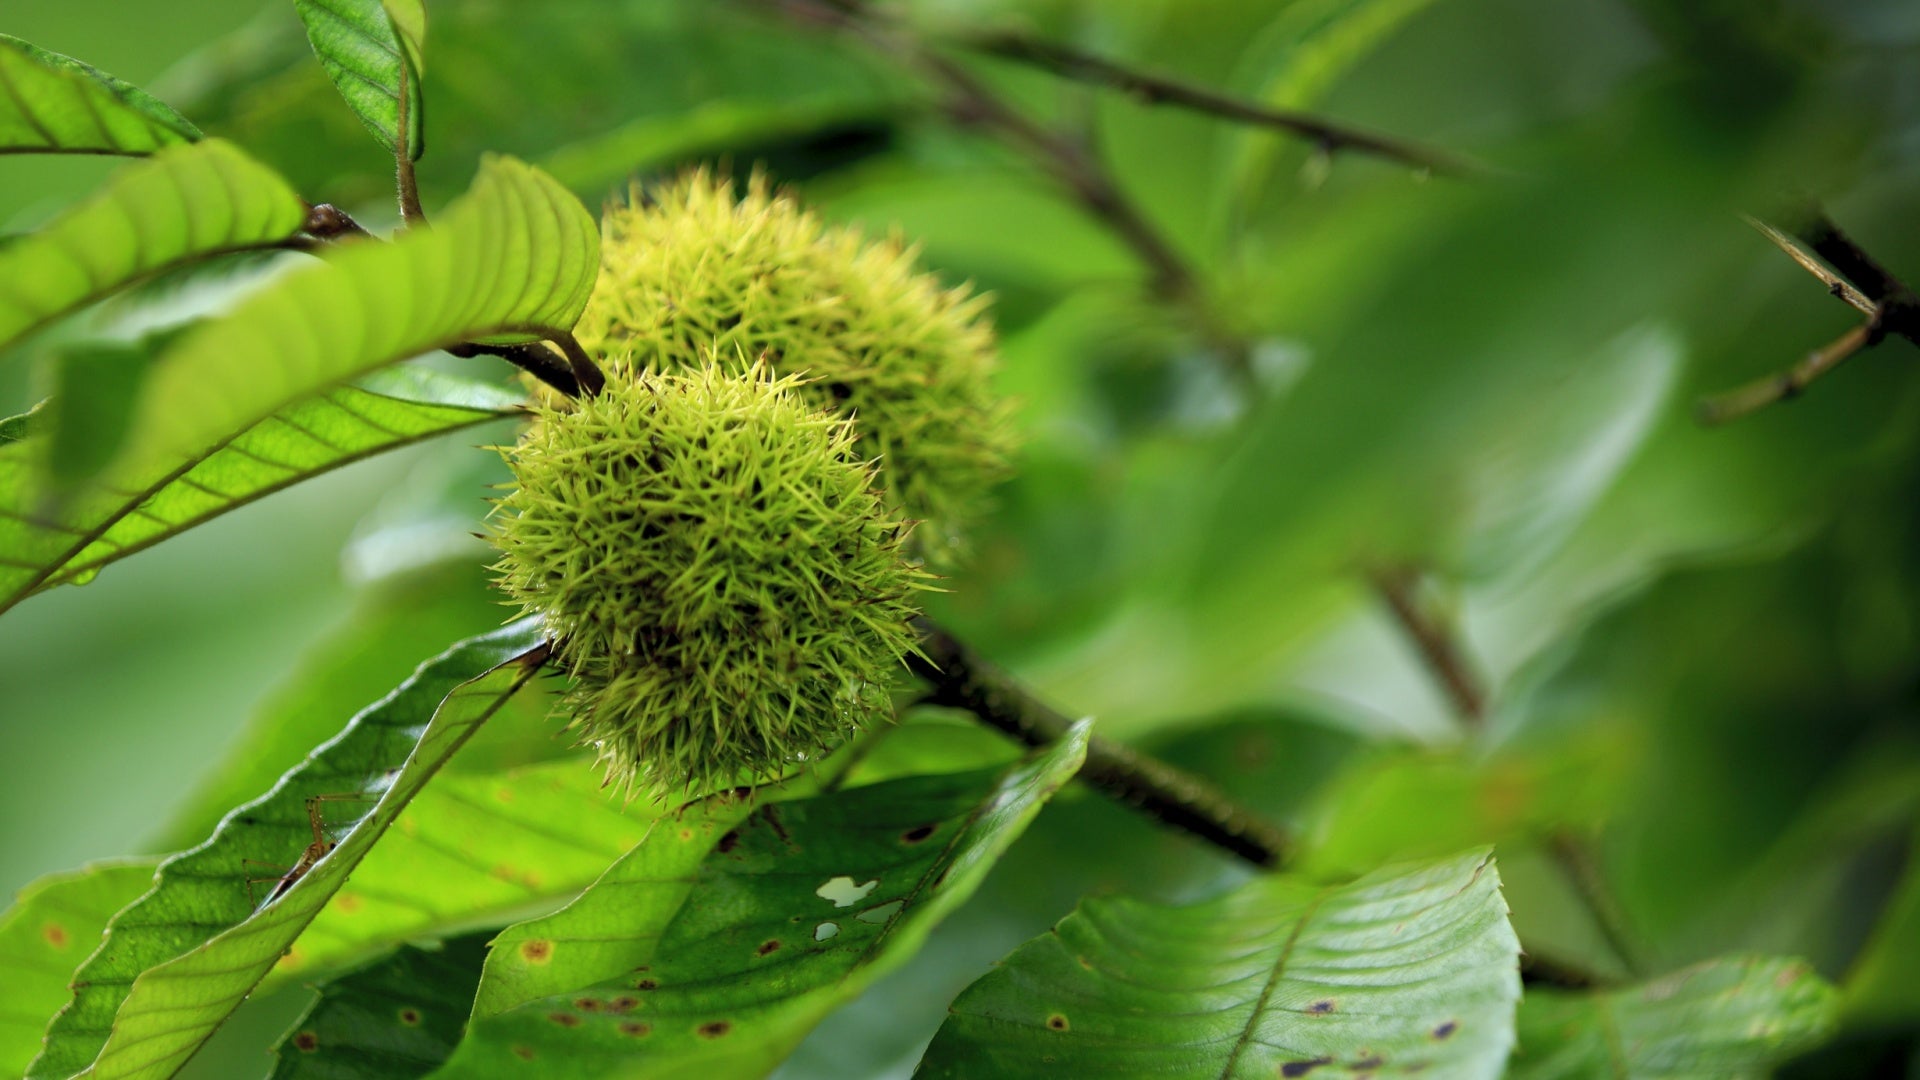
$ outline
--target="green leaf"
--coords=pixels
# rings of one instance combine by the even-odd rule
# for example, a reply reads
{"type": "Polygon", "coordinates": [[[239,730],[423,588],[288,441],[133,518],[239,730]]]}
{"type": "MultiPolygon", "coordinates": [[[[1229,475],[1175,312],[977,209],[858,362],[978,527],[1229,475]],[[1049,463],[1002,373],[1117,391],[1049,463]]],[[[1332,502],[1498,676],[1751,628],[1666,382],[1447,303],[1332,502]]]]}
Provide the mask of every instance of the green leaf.
{"type": "Polygon", "coordinates": [[[43,50],[17,38],[0,33],[0,153],[83,153],[145,155],[167,146],[198,140],[201,132],[172,109],[136,87],[71,58],[43,50]]]}
{"type": "Polygon", "coordinates": [[[1202,1075],[1263,1080],[1278,1077],[1412,1073],[1448,1077],[1498,1077],[1513,1043],[1519,955],[1490,853],[1476,852],[1430,862],[1387,867],[1347,885],[1321,886],[1290,876],[1264,877],[1209,903],[1175,908],[1125,899],[1087,899],[1051,933],[1023,945],[960,995],[915,1075],[925,1077],[1133,1077],[1202,1075]]]}
{"type": "Polygon", "coordinates": [[[77,871],[50,875],[26,887],[0,922],[0,970],[8,974],[0,989],[0,1075],[21,1075],[38,1050],[48,1017],[69,997],[68,983],[114,914],[144,892],[152,881],[157,859],[96,864],[77,871]]]}
{"type": "Polygon", "coordinates": [[[1519,1011],[1519,1045],[1507,1075],[1514,1080],[1603,1077],[1679,1080],[1683,1078],[1744,1078],[1770,1075],[1769,1065],[1818,1044],[1832,1028],[1837,1010],[1837,992],[1803,962],[1767,956],[1716,959],[1638,986],[1615,990],[1572,993],[1545,989],[1530,989],[1519,1011]]]}
{"type": "Polygon", "coordinates": [[[167,150],[118,172],[99,193],[64,212],[46,227],[0,247],[0,348],[55,319],[157,272],[212,255],[278,244],[301,232],[307,207],[280,176],[223,140],[211,139],[194,145],[167,150]]]}
{"type": "Polygon", "coordinates": [[[48,451],[36,438],[0,444],[0,612],[44,587],[89,581],[101,568],[238,507],[315,476],[386,451],[511,414],[520,399],[496,387],[413,366],[376,372],[358,381],[294,403],[142,487],[90,493],[51,507],[39,481],[41,459],[48,451]]]}
{"type": "Polygon", "coordinates": [[[388,697],[364,711],[263,797],[233,812],[206,843],[163,862],[152,891],[114,917],[102,946],[78,972],[75,995],[50,1026],[45,1048],[28,1075],[61,1078],[90,1066],[93,1077],[167,1077],[202,1044],[290,946],[411,798],[483,721],[533,675],[545,651],[542,629],[531,619],[462,643],[427,663],[388,697]],[[285,872],[312,840],[305,800],[322,794],[377,797],[327,855],[283,894],[255,908],[248,879],[275,876],[253,862],[285,872]]]}
{"type": "Polygon", "coordinates": [[[417,160],[423,151],[421,78],[424,68],[425,11],[418,0],[294,0],[315,55],[343,98],[383,145],[397,153],[403,86],[406,94],[408,157],[417,160]]]}
{"type": "Polygon", "coordinates": [[[490,957],[488,980],[513,980],[511,986],[483,986],[478,999],[489,1007],[561,984],[560,975],[527,976],[527,969],[545,962],[574,978],[601,981],[480,1019],[440,1076],[575,1075],[724,1078],[765,1076],[824,1018],[916,952],[931,928],[972,894],[1003,852],[1082,762],[1090,723],[1082,722],[1068,738],[1006,769],[899,780],[792,802],[763,804],[728,831],[731,810],[712,805],[684,823],[664,818],[647,842],[569,909],[540,926],[567,932],[552,939],[508,930],[509,955],[490,957]],[[609,942],[600,947],[579,940],[590,919],[609,942]],[[603,978],[621,962],[630,965],[620,978],[603,978]]]}
{"type": "Polygon", "coordinates": [[[477,924],[505,922],[530,910],[564,901],[595,880],[609,864],[639,843],[662,808],[650,802],[628,803],[607,791],[587,758],[579,757],[499,774],[443,775],[411,802],[394,827],[277,964],[267,982],[277,985],[352,963],[400,943],[477,924]]]}
{"type": "Polygon", "coordinates": [[[157,362],[114,483],[125,489],[211,452],[223,441],[292,403],[397,361],[452,344],[482,338],[526,341],[558,335],[571,329],[588,299],[598,270],[599,230],[583,205],[550,178],[513,158],[485,157],[472,190],[437,219],[433,230],[412,230],[391,244],[341,244],[318,263],[286,276],[182,341],[157,362]]]}
{"type": "Polygon", "coordinates": [[[46,411],[47,401],[43,400],[25,413],[0,419],[0,448],[22,441],[38,431],[44,430],[46,425],[46,411]]]}
{"type": "Polygon", "coordinates": [[[275,1048],[278,1061],[271,1080],[331,1080],[342,1077],[418,1078],[445,1060],[457,1044],[466,1023],[490,935],[483,933],[462,936],[431,948],[407,946],[374,963],[321,985],[317,1001],[275,1048]]]}

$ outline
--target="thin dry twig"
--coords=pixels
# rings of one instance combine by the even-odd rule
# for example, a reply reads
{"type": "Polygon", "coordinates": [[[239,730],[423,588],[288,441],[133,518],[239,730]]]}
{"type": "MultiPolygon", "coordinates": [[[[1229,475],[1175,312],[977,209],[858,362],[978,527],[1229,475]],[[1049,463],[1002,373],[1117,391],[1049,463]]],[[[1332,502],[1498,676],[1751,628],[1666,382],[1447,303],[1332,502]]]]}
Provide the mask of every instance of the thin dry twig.
{"type": "Polygon", "coordinates": [[[1830,294],[1866,315],[1866,319],[1790,368],[1702,401],[1697,408],[1700,421],[1710,426],[1745,417],[1774,404],[1797,398],[1814,382],[1859,353],[1877,345],[1890,333],[1920,345],[1920,297],[1857,245],[1822,212],[1815,209],[1794,235],[1751,217],[1745,219],[1824,286],[1830,294]]]}
{"type": "MultiPolygon", "coordinates": [[[[1488,696],[1471,667],[1451,625],[1433,615],[1419,600],[1418,588],[1422,574],[1416,569],[1402,566],[1374,569],[1370,575],[1380,596],[1404,632],[1415,645],[1429,672],[1445,691],[1463,725],[1473,731],[1485,726],[1488,696]]],[[[1636,975],[1641,971],[1639,946],[1620,905],[1608,885],[1598,857],[1590,841],[1570,828],[1559,828],[1548,838],[1547,849],[1588,911],[1597,929],[1625,968],[1636,975]]]]}
{"type": "Polygon", "coordinates": [[[1485,723],[1487,696],[1450,627],[1431,613],[1421,601],[1419,595],[1420,573],[1412,567],[1394,566],[1373,568],[1369,576],[1378,594],[1394,616],[1397,624],[1419,653],[1425,665],[1445,692],[1461,722],[1470,729],[1477,729],[1485,723]]]}
{"type": "Polygon", "coordinates": [[[1435,174],[1459,176],[1487,176],[1493,172],[1488,167],[1451,152],[1368,131],[1295,110],[1283,110],[1225,95],[1207,88],[1134,69],[1070,47],[1010,31],[995,31],[959,37],[957,43],[971,50],[1042,69],[1060,77],[1120,91],[1147,105],[1170,105],[1240,123],[1272,129],[1309,139],[1325,153],[1349,151],[1380,157],[1435,174]]]}

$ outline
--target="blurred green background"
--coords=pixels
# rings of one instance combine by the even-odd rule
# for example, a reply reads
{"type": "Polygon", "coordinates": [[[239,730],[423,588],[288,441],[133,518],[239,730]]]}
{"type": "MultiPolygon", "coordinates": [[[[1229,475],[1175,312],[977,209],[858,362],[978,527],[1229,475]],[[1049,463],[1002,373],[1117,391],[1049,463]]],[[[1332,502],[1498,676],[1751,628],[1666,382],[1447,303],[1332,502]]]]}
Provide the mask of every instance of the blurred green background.
{"type": "MultiPolygon", "coordinates": [[[[1908,864],[1920,802],[1917,381],[1912,346],[1896,339],[1866,353],[1794,402],[1717,429],[1694,420],[1696,399],[1784,367],[1849,327],[1853,314],[1738,219],[1813,197],[1889,268],[1920,279],[1920,10],[1904,0],[1692,3],[1651,0],[987,0],[906,5],[932,34],[1009,24],[1202,83],[1473,154],[1496,167],[1480,180],[1428,177],[1354,154],[1323,160],[1294,141],[981,61],[995,90],[1092,145],[1204,284],[1207,312],[1141,302],[1138,260],[1022,157],[950,118],[921,84],[854,46],[717,3],[433,0],[423,181],[430,207],[462,191],[483,149],[539,162],[595,205],[626,183],[700,161],[768,169],[831,217],[918,239],[932,268],[994,292],[1027,450],[937,613],[1068,711],[1192,764],[1308,832],[1312,870],[1359,870],[1395,854],[1498,841],[1515,920],[1530,949],[1604,967],[1604,953],[1538,849],[1548,826],[1593,827],[1626,912],[1663,968],[1737,949],[1801,954],[1849,987],[1849,1039],[1816,1069],[1880,1067],[1912,1053],[1920,980],[1896,960],[1920,938],[1920,893],[1908,864]],[[1470,743],[1368,582],[1369,567],[1418,566],[1492,695],[1488,732],[1470,743]]],[[[468,432],[280,494],[0,617],[0,890],[96,857],[185,845],[252,790],[195,790],[237,751],[268,779],[427,655],[504,617],[484,591],[483,550],[462,540],[483,514],[493,434],[468,432]],[[331,689],[297,732],[247,732],[248,717],[303,678],[331,689]]],[[[302,192],[390,224],[387,162],[317,71],[287,4],[33,0],[9,6],[0,29],[138,82],[284,171],[302,192]]],[[[897,1063],[932,1029],[886,1033],[900,1011],[932,1012],[988,963],[1096,889],[1201,896],[1235,872],[1098,804],[1070,801],[1049,813],[925,958],[809,1041],[791,1075],[870,1075],[897,1063]]],[[[0,160],[0,232],[26,228],[106,175],[110,161],[0,160]]],[[[142,289],[102,319],[163,316],[245,284],[246,269],[142,289]]],[[[559,751],[533,705],[510,758],[559,751]]],[[[29,364],[7,364],[3,406],[34,400],[29,364]]]]}

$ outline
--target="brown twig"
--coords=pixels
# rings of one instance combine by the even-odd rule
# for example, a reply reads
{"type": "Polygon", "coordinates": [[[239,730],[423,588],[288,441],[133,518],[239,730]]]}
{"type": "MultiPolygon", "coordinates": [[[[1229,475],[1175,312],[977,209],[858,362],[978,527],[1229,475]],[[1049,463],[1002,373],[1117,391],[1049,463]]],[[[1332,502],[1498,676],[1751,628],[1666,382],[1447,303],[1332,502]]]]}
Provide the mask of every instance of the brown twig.
{"type": "Polygon", "coordinates": [[[1774,404],[1799,397],[1809,385],[1855,355],[1880,343],[1890,333],[1920,345],[1920,297],[1843,233],[1822,211],[1806,211],[1804,223],[1792,235],[1749,216],[1748,222],[1827,288],[1828,292],[1868,317],[1788,370],[1762,378],[1740,388],[1703,400],[1697,409],[1702,423],[1717,424],[1744,417],[1774,404]]]}
{"type": "Polygon", "coordinates": [[[605,377],[573,333],[568,331],[553,339],[566,358],[572,375],[580,393],[588,397],[596,397],[605,388],[605,377]]]}
{"type": "MultiPolygon", "coordinates": [[[[1415,645],[1428,671],[1445,691],[1463,725],[1473,731],[1485,726],[1488,696],[1469,665],[1452,627],[1432,615],[1419,599],[1420,572],[1407,566],[1375,569],[1370,575],[1378,592],[1405,634],[1415,645]]],[[[1607,884],[1592,846],[1569,828],[1559,828],[1548,837],[1547,849],[1582,901],[1602,936],[1630,972],[1639,973],[1639,950],[1620,907],[1607,884]]]]}
{"type": "Polygon", "coordinates": [[[575,397],[580,395],[581,387],[571,362],[565,362],[544,345],[528,344],[502,346],[477,343],[462,343],[448,347],[445,351],[454,356],[465,358],[482,355],[499,357],[539,379],[564,396],[575,397]]]}
{"type": "Polygon", "coordinates": [[[1449,152],[1370,132],[1297,111],[1277,109],[1221,94],[1206,88],[1128,68],[1101,57],[1011,31],[994,31],[958,37],[957,42],[970,50],[1032,66],[1067,79],[1118,90],[1147,105],[1171,105],[1241,123],[1273,129],[1310,139],[1325,153],[1349,151],[1373,155],[1437,174],[1478,177],[1492,172],[1485,166],[1449,152]]]}
{"type": "Polygon", "coordinates": [[[875,51],[916,68],[947,95],[949,110],[958,120],[990,130],[1023,151],[1128,246],[1148,269],[1154,291],[1165,298],[1197,302],[1200,296],[1197,279],[1185,260],[1131,201],[1103,165],[1076,140],[1053,133],[1005,102],[963,67],[946,58],[860,0],[763,0],[803,22],[848,31],[864,39],[875,51]]]}
{"type": "MultiPolygon", "coordinates": [[[[1180,829],[1262,868],[1279,867],[1293,846],[1285,832],[1234,802],[1207,781],[1117,743],[1094,736],[1078,779],[1172,828],[1180,829]]],[[[1037,699],[933,622],[922,617],[915,623],[922,635],[921,655],[909,658],[908,668],[931,687],[923,703],[967,711],[985,723],[1030,746],[1048,745],[1064,735],[1073,722],[1037,699]]]]}
{"type": "Polygon", "coordinates": [[[1632,932],[1625,915],[1607,881],[1594,847],[1589,841],[1572,830],[1563,828],[1549,838],[1548,849],[1591,914],[1602,936],[1630,975],[1645,975],[1645,968],[1637,936],[1632,932]]]}
{"type": "Polygon", "coordinates": [[[1376,590],[1395,618],[1397,624],[1419,653],[1425,665],[1445,692],[1461,722],[1467,727],[1476,729],[1484,724],[1486,712],[1486,695],[1477,676],[1471,669],[1450,627],[1430,613],[1419,597],[1420,573],[1411,567],[1377,567],[1368,574],[1376,590]]]}

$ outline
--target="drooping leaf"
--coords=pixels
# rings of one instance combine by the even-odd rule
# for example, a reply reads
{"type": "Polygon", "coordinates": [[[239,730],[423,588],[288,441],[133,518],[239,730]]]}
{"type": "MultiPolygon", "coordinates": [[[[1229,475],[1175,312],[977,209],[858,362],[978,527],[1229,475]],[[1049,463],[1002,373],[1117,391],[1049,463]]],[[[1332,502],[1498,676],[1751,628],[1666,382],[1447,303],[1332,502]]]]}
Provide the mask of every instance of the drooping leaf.
{"type": "MultiPolygon", "coordinates": [[[[355,598],[353,611],[319,638],[287,670],[183,800],[155,841],[166,850],[185,849],[211,833],[229,809],[265,789],[338,728],[339,720],[405,678],[415,657],[439,643],[461,639],[496,626],[501,614],[499,598],[476,558],[430,564],[415,571],[365,583],[355,598]]],[[[556,752],[565,749],[538,720],[550,705],[531,687],[511,701],[500,718],[486,726],[477,738],[482,745],[509,723],[523,723],[556,752]]],[[[469,766],[479,746],[470,743],[450,768],[469,766]]],[[[488,773],[528,762],[508,759],[495,768],[468,769],[488,773]]],[[[466,492],[480,514],[482,487],[466,492]]],[[[369,871],[365,864],[357,873],[363,880],[369,871]]]]}
{"type": "Polygon", "coordinates": [[[177,1069],[257,984],[426,781],[502,702],[532,677],[544,650],[542,629],[531,619],[467,641],[426,663],[387,698],[365,710],[264,796],[232,813],[205,844],[164,861],[151,891],[115,917],[101,946],[79,971],[74,996],[51,1024],[44,1050],[29,1072],[32,1077],[65,1077],[90,1066],[95,1077],[163,1077],[177,1069]],[[313,839],[307,800],[316,796],[374,798],[372,805],[348,800],[310,805],[340,809],[349,819],[322,819],[323,831],[352,830],[283,894],[256,908],[249,879],[265,878],[268,895],[313,839]]]}
{"type": "Polygon", "coordinates": [[[1607,1077],[1659,1080],[1706,1077],[1731,1079],[1769,1076],[1769,1065],[1821,1042],[1834,1024],[1838,998],[1834,988],[1802,962],[1765,956],[1715,959],[1641,985],[1616,990],[1583,992],[1530,989],[1519,1011],[1519,1044],[1507,1075],[1514,1080],[1607,1077]]]}
{"type": "Polygon", "coordinates": [[[406,95],[407,156],[418,160],[424,148],[422,92],[426,14],[419,0],[294,0],[315,55],[342,97],[389,151],[397,152],[403,87],[406,95]]]}
{"type": "Polygon", "coordinates": [[[21,1075],[40,1047],[47,1020],[69,996],[68,983],[115,913],[139,896],[150,885],[157,860],[145,859],[100,864],[43,878],[26,887],[0,921],[0,971],[7,975],[0,983],[0,1075],[21,1075]]]}
{"type": "Polygon", "coordinates": [[[47,507],[38,476],[44,449],[36,438],[0,445],[0,612],[41,588],[88,580],[103,567],[238,507],[312,477],[386,451],[513,413],[520,399],[494,386],[415,367],[385,370],[290,405],[142,487],[87,493],[69,502],[47,507]]]}
{"type": "Polygon", "coordinates": [[[629,803],[606,790],[586,759],[575,758],[499,774],[443,775],[411,802],[394,827],[275,966],[268,983],[276,985],[342,966],[406,941],[486,922],[504,922],[529,909],[561,902],[589,884],[613,861],[640,841],[662,808],[646,800],[629,803]]]}
{"type": "Polygon", "coordinates": [[[598,268],[598,228],[583,206],[549,177],[512,158],[488,156],[469,194],[438,217],[432,230],[414,230],[390,244],[350,244],[250,297],[225,318],[208,323],[159,359],[134,423],[117,484],[180,466],[287,405],[402,359],[477,338],[528,341],[570,330],[591,292],[598,268]]]}
{"type": "Polygon", "coordinates": [[[299,233],[306,218],[306,206],[281,177],[224,140],[210,139],[193,145],[167,150],[121,171],[97,194],[66,211],[44,228],[0,247],[0,348],[50,321],[153,273],[211,255],[275,245],[299,233]]]}
{"type": "Polygon", "coordinates": [[[1498,1077],[1514,1040],[1514,1007],[1519,997],[1518,950],[1490,853],[1481,852],[1379,870],[1348,885],[1319,886],[1288,875],[1261,878],[1215,901],[1179,908],[1121,899],[1088,899],[1052,932],[1022,946],[960,996],[915,1074],[922,1077],[1215,1076],[1237,1080],[1369,1074],[1498,1077]]]}
{"type": "MultiPolygon", "coordinates": [[[[543,925],[568,931],[560,940],[507,932],[517,956],[489,971],[535,993],[561,983],[557,976],[524,977],[528,965],[580,963],[579,975],[600,981],[482,1018],[438,1076],[577,1075],[728,1078],[765,1076],[823,1018],[915,952],[933,926],[974,892],[993,864],[1083,760],[1089,724],[1083,721],[1068,738],[1006,769],[904,779],[797,801],[764,804],[729,831],[725,814],[692,818],[683,828],[664,818],[645,845],[603,880],[613,897],[577,903],[581,917],[603,923],[609,947],[580,947],[581,925],[563,914],[543,925]],[[631,965],[619,978],[603,979],[617,962],[631,965]]],[[[515,988],[492,988],[479,994],[491,1007],[515,998],[515,988]]]]}
{"type": "Polygon", "coordinates": [[[491,934],[482,932],[455,938],[431,948],[407,946],[365,967],[322,984],[318,999],[274,1049],[278,1060],[271,1080],[334,1080],[350,1076],[369,1080],[376,1077],[407,1078],[422,1076],[443,1061],[458,1042],[468,1016],[491,934]]]}
{"type": "Polygon", "coordinates": [[[39,48],[17,38],[0,33],[0,153],[79,153],[145,155],[167,146],[200,139],[200,131],[171,108],[136,87],[74,59],[39,48]]]}

